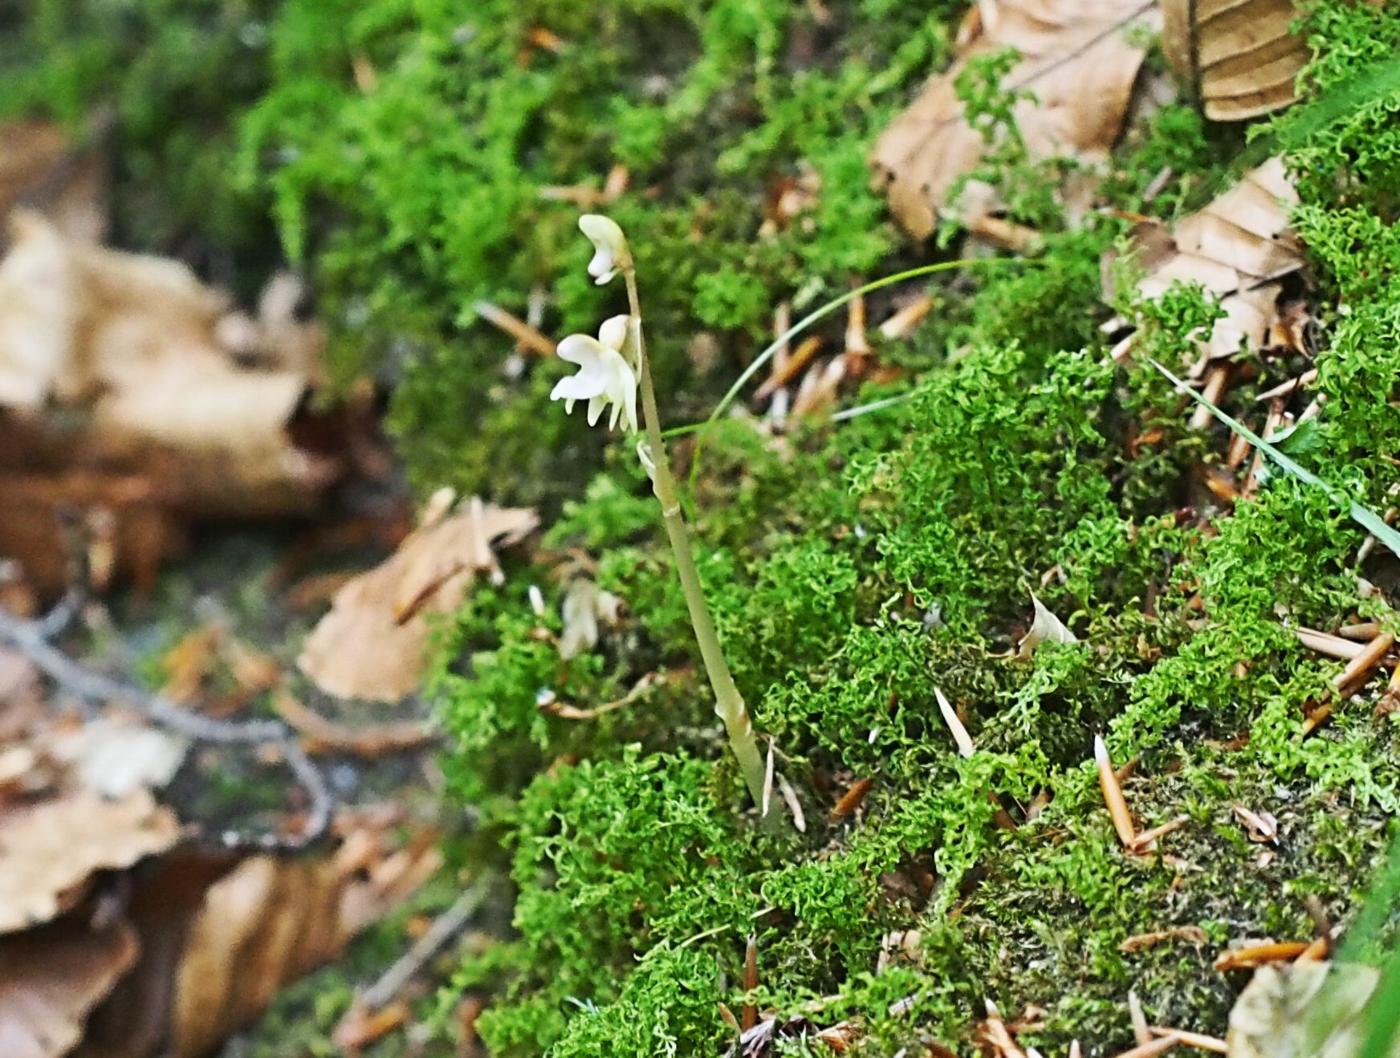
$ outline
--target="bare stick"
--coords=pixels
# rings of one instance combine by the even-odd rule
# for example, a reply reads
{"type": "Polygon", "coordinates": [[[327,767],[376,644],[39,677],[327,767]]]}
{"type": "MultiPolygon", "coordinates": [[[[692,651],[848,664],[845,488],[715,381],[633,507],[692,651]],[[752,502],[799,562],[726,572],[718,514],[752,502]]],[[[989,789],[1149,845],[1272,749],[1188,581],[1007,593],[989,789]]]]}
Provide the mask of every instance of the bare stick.
{"type": "Polygon", "coordinates": [[[18,651],[67,692],[90,702],[120,703],[139,711],[156,724],[194,740],[220,745],[277,746],[288,769],[307,792],[309,800],[306,820],[299,834],[287,840],[268,833],[249,840],[235,833],[224,834],[223,841],[230,846],[251,844],[264,849],[299,849],[319,839],[329,827],[335,800],[325,780],[290,730],[279,721],[251,721],[239,723],[216,720],[193,713],[170,699],[82,666],[49,642],[52,627],[62,626],[50,616],[34,621],[22,620],[0,607],[0,643],[18,651]]]}
{"type": "Polygon", "coordinates": [[[488,892],[485,880],[479,880],[461,894],[451,907],[441,914],[403,956],[390,966],[358,999],[356,1005],[369,1010],[376,1010],[385,1007],[397,997],[401,991],[423,966],[463,930],[484,901],[488,892]]]}

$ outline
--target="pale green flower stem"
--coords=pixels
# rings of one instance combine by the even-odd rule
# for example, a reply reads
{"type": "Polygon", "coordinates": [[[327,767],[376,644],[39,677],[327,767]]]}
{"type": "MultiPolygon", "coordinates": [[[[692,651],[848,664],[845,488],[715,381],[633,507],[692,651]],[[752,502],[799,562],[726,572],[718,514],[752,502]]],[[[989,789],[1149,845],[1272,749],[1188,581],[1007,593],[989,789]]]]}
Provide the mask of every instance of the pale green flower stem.
{"type": "Polygon", "coordinates": [[[716,712],[723,723],[745,782],[756,804],[762,806],[765,768],[747,709],[730,672],[717,635],[694,560],[690,539],[662,435],[655,394],[641,330],[641,313],[634,269],[628,267],[624,272],[636,343],[645,428],[654,468],[653,482],[696,638],[716,702],[716,712]]]}

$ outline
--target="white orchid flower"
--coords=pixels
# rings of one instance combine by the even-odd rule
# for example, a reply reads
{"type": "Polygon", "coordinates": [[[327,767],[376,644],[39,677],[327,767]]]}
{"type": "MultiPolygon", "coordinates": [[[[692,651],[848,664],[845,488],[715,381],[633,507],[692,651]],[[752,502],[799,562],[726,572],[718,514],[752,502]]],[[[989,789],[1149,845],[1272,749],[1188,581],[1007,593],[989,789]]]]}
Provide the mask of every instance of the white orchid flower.
{"type": "Polygon", "coordinates": [[[638,381],[635,372],[622,353],[627,338],[630,316],[618,314],[602,323],[597,339],[585,334],[570,335],[559,342],[556,353],[563,359],[580,367],[578,372],[559,381],[550,393],[551,400],[565,400],[566,413],[572,411],[575,401],[588,400],[588,425],[595,425],[606,405],[613,405],[608,429],[615,429],[620,419],[627,430],[635,432],[638,428],[636,398],[638,381]]]}
{"type": "Polygon", "coordinates": [[[598,214],[587,214],[579,217],[579,228],[595,247],[595,253],[588,266],[588,273],[594,277],[597,285],[607,284],[622,270],[631,267],[630,250],[625,236],[621,228],[609,218],[598,214]]]}

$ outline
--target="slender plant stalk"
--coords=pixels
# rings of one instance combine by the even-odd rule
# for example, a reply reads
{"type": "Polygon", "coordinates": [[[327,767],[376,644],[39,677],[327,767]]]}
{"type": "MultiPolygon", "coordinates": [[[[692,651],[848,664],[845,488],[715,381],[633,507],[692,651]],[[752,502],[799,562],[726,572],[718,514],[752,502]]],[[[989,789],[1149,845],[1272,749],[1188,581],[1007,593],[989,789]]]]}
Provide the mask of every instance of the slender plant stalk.
{"type": "Polygon", "coordinates": [[[703,591],[661,429],[653,383],[641,329],[641,311],[634,269],[628,267],[624,272],[638,360],[645,427],[654,465],[654,490],[660,504],[667,533],[701,655],[715,697],[717,714],[722,720],[745,781],[756,804],[762,804],[764,764],[746,706],[729,670],[703,591]]]}

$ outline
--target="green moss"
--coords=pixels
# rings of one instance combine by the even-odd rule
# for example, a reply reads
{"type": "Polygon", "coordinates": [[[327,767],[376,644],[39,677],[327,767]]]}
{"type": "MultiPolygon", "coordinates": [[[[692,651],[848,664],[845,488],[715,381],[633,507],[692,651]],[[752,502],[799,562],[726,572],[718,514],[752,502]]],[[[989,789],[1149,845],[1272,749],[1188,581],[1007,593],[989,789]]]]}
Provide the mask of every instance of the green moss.
{"type": "MultiPolygon", "coordinates": [[[[758,941],[760,1001],[779,1014],[860,1025],[859,1054],[888,1056],[920,1043],[966,1044],[984,997],[1012,1012],[1039,1005],[1047,1016],[1023,1041],[1051,1052],[1078,1038],[1104,1053],[1132,1045],[1126,993],[1135,989],[1155,1020],[1218,1032],[1240,981],[1212,969],[1218,950],[1245,937],[1307,937],[1309,896],[1344,921],[1385,845],[1385,818],[1400,791],[1394,725],[1359,702],[1340,703],[1333,724],[1304,739],[1302,705],[1321,699],[1340,666],[1302,648],[1287,628],[1386,615],[1382,603],[1357,596],[1353,557],[1362,535],[1323,493],[1270,473],[1251,500],[1222,501],[1200,487],[1201,471],[1219,471],[1230,439],[1223,429],[1188,430],[1180,400],[1153,370],[1110,363],[1099,328],[1098,258],[1122,229],[1109,221],[1047,235],[1044,268],[984,275],[961,290],[932,284],[940,315],[898,358],[918,373],[910,402],[835,428],[802,430],[779,446],[740,422],[703,434],[693,478],[702,575],[740,684],[807,816],[806,833],[768,834],[749,819],[699,678],[678,675],[670,700],[622,710],[639,749],[625,749],[606,724],[547,746],[582,758],[528,785],[504,827],[516,840],[523,954],[493,1017],[500,1047],[602,1055],[617,1038],[650,1053],[703,1053],[725,1038],[716,1004],[740,1005],[737,978],[746,933],[758,941]],[[1153,856],[1126,856],[1118,846],[1091,766],[1093,735],[1105,734],[1116,761],[1142,757],[1127,794],[1141,828],[1187,818],[1153,856]],[[1014,657],[1036,592],[1081,640],[1014,657]],[[1275,813],[1285,833],[1277,850],[1252,843],[1232,812],[1236,803],[1275,813]],[[961,759],[936,704],[941,689],[959,711],[977,750],[961,759]],[[875,974],[883,935],[913,928],[922,943],[875,974]],[[830,808],[859,779],[871,785],[855,814],[835,819],[830,808]],[[1168,939],[1124,951],[1128,938],[1174,928],[1168,939]],[[565,902],[598,910],[566,923],[565,902]],[[648,841],[658,820],[677,834],[648,841]]],[[[1383,279],[1396,264],[1385,211],[1372,199],[1337,202],[1306,185],[1298,222],[1327,286],[1318,388],[1327,395],[1308,464],[1380,507],[1393,484],[1397,418],[1383,399],[1397,378],[1392,304],[1383,279]]],[[[632,617],[599,654],[633,679],[659,665],[681,674],[695,651],[642,479],[614,469],[572,503],[551,540],[598,552],[600,579],[629,602],[632,617]]],[[[1189,110],[1169,107],[1124,146],[1107,192],[1121,207],[1177,216],[1215,192],[1237,139],[1208,130],[1189,110]],[[1181,169],[1152,205],[1141,196],[1163,165],[1181,169]]],[[[1151,304],[1130,305],[1146,354],[1179,363],[1217,309],[1184,286],[1151,304]]],[[[714,279],[715,309],[737,322],[745,295],[729,272],[714,279]]],[[[1258,389],[1246,384],[1226,398],[1244,405],[1258,389]]]]}
{"type": "MultiPolygon", "coordinates": [[[[431,691],[451,741],[446,764],[454,792],[480,823],[471,854],[511,868],[516,937],[464,965],[458,984],[494,992],[481,1031],[499,1055],[707,1054],[726,1044],[719,1003],[860,1026],[859,1054],[886,1057],[932,1041],[966,1048],[984,999],[1048,1012],[1023,1041],[1057,1053],[1075,1036],[1102,1054],[1131,1044],[1125,996],[1136,989],[1153,1019],[1218,1033],[1238,982],[1211,968],[1217,949],[1244,937],[1306,937],[1309,895],[1344,923],[1377,860],[1400,789],[1395,723],[1360,701],[1336,702],[1333,722],[1305,740],[1300,720],[1341,666],[1302,648],[1289,629],[1395,616],[1356,579],[1394,588],[1394,560],[1381,550],[1357,568],[1361,532],[1325,495],[1271,472],[1247,500],[1203,488],[1204,474],[1228,475],[1225,428],[1189,429],[1181,400],[1153,370],[1108,360],[1098,262],[1126,225],[1106,214],[1071,227],[1052,193],[1059,167],[1026,162],[992,55],[960,86],[994,149],[987,171],[1018,219],[1043,227],[1042,265],[930,281],[935,310],[913,339],[878,352],[905,373],[861,394],[911,399],[841,425],[806,422],[778,439],[746,420],[727,420],[675,446],[697,532],[697,563],[740,686],[807,827],[759,825],[723,744],[648,484],[623,445],[609,452],[545,400],[561,365],[520,356],[474,316],[478,298],[521,313],[539,287],[549,333],[589,329],[618,303],[584,277],[575,206],[548,189],[599,182],[614,163],[629,167],[630,187],[607,208],[632,236],[667,415],[698,418],[766,333],[779,300],[801,310],[898,261],[899,242],[864,179],[870,138],[947,51],[954,5],[649,0],[428,2],[287,0],[271,12],[266,92],[241,118],[242,175],[271,196],[287,250],[316,272],[343,377],[371,369],[397,384],[390,418],[419,485],[450,483],[560,509],[539,562],[582,547],[627,611],[593,650],[564,663],[554,645],[562,588],[547,565],[519,568],[442,625],[431,691]],[[1127,796],[1142,827],[1187,817],[1151,856],[1119,849],[1090,764],[1097,734],[1119,762],[1140,756],[1127,796]],[[1035,593],[1079,638],[1017,656],[1035,593]],[[1272,851],[1251,842],[1232,814],[1236,802],[1279,816],[1284,840],[1272,851]],[[773,188],[793,180],[814,191],[810,203],[757,238],[773,188]],[[977,750],[961,758],[937,703],[940,690],[959,712],[977,750]],[[884,935],[911,928],[923,939],[877,974],[884,935]],[[546,706],[619,703],[589,720],[562,719],[546,706]],[[743,947],[754,935],[759,988],[742,990],[743,947]],[[1128,937],[1187,926],[1196,931],[1133,950],[1128,937]],[[690,351],[698,328],[719,355],[710,373],[690,351]],[[860,805],[831,810],[858,783],[869,784],[860,805]],[[549,606],[537,617],[525,592],[533,580],[549,606]]],[[[1319,416],[1301,460],[1378,509],[1394,504],[1400,323],[1390,281],[1398,266],[1394,100],[1377,97],[1338,117],[1289,156],[1303,199],[1295,217],[1317,280],[1319,416]]],[[[1116,209],[1175,219],[1216,194],[1241,138],[1173,105],[1126,134],[1103,192],[1116,209]]],[[[1334,0],[1308,13],[1316,57],[1303,84],[1326,94],[1395,49],[1400,18],[1385,8],[1334,0]]],[[[1181,286],[1151,304],[1127,304],[1143,353],[1180,363],[1217,310],[1197,290],[1181,286]]],[[[1226,405],[1257,418],[1252,398],[1286,366],[1260,359],[1226,405]]]]}

